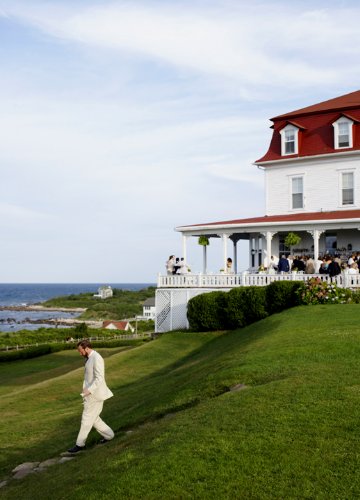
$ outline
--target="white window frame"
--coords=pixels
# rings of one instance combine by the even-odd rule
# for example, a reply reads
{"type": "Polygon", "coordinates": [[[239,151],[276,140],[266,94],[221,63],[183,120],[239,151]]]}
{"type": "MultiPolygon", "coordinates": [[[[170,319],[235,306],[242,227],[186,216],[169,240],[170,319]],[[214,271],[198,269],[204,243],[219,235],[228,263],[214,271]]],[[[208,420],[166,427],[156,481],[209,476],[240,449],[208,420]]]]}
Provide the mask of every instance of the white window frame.
{"type": "Polygon", "coordinates": [[[298,154],[298,142],[299,128],[291,124],[287,124],[280,132],[281,138],[281,155],[284,156],[288,156],[298,154]],[[294,134],[294,151],[292,152],[286,152],[286,143],[287,145],[286,137],[286,133],[288,132],[293,132],[294,134]]]}
{"type": "Polygon", "coordinates": [[[355,206],[355,169],[350,169],[352,170],[343,170],[339,171],[339,205],[342,209],[344,207],[346,208],[355,206]],[[348,203],[344,204],[343,201],[343,175],[346,174],[352,174],[353,176],[353,188],[352,186],[353,192],[353,203],[348,203]]]}
{"type": "Polygon", "coordinates": [[[351,120],[343,116],[344,117],[341,117],[333,123],[334,131],[334,149],[348,149],[353,147],[353,126],[354,122],[351,120]],[[349,139],[349,145],[344,146],[340,146],[339,143],[340,143],[339,139],[340,135],[340,129],[339,125],[342,124],[346,124],[348,125],[349,139]]]}
{"type": "Polygon", "coordinates": [[[289,206],[290,204],[290,210],[293,211],[304,210],[305,208],[305,176],[302,172],[301,174],[296,174],[289,176],[289,185],[290,201],[289,206]],[[294,179],[298,179],[299,178],[303,179],[302,180],[302,207],[294,208],[293,203],[293,195],[296,194],[300,194],[298,193],[294,193],[293,190],[293,183],[294,179]]]}

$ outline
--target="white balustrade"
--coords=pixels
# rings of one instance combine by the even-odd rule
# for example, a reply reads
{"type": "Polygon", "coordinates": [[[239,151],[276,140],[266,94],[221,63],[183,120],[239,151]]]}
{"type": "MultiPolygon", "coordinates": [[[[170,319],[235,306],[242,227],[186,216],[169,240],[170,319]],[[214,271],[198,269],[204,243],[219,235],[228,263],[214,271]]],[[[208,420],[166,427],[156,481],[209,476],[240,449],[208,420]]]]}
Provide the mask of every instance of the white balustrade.
{"type": "Polygon", "coordinates": [[[292,273],[277,274],[257,273],[252,274],[248,273],[238,274],[204,274],[200,273],[196,274],[172,275],[158,275],[158,288],[231,288],[241,286],[265,286],[275,281],[306,281],[315,277],[327,282],[334,281],[338,286],[346,288],[360,288],[360,274],[340,274],[335,278],[331,279],[329,275],[323,274],[312,274],[292,273]]]}

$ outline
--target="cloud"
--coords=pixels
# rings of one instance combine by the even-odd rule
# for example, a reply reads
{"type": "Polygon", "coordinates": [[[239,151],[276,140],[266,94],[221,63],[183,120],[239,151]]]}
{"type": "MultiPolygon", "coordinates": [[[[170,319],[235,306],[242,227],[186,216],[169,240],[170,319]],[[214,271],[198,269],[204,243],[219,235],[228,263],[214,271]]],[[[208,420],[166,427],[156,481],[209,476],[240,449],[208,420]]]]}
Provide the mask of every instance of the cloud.
{"type": "MultiPolygon", "coordinates": [[[[135,6],[128,3],[110,3],[103,6],[77,7],[64,5],[60,8],[39,3],[14,4],[21,7],[8,7],[10,14],[52,36],[89,46],[120,51],[165,63],[175,68],[189,70],[195,73],[234,80],[242,84],[250,91],[250,85],[294,86],[299,87],[339,81],[340,76],[331,61],[342,56],[351,47],[353,52],[359,53],[360,34],[358,28],[359,8],[347,9],[306,8],[298,5],[293,6],[280,2],[256,3],[250,7],[234,2],[227,4],[225,8],[216,3],[206,9],[189,5],[167,5],[154,3],[149,6],[139,3],[135,6]],[[347,44],[338,43],[343,36],[347,44]]],[[[344,60],[344,69],[351,72],[344,60]]]]}

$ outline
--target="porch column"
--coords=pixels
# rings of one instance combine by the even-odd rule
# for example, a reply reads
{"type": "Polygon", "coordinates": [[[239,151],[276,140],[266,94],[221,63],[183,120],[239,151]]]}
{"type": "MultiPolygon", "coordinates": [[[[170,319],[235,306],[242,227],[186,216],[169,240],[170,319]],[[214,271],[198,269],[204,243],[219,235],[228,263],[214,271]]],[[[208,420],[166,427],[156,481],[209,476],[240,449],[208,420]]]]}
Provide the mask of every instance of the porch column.
{"type": "Polygon", "coordinates": [[[183,257],[186,264],[187,264],[187,240],[188,236],[184,234],[182,234],[182,257],[183,257]]]}
{"type": "Polygon", "coordinates": [[[265,264],[265,256],[266,258],[266,267],[268,267],[270,263],[272,252],[271,247],[272,249],[272,244],[271,244],[273,236],[277,233],[275,232],[267,231],[263,233],[261,233],[264,237],[266,240],[266,247],[264,261],[264,266],[265,264]]]}
{"type": "Polygon", "coordinates": [[[253,238],[254,237],[250,236],[249,241],[249,268],[250,270],[253,266],[252,263],[253,247],[253,238]]]}
{"type": "Polygon", "coordinates": [[[256,235],[255,240],[255,260],[254,265],[255,263],[255,268],[258,269],[259,265],[259,235],[256,235]]]}
{"type": "Polygon", "coordinates": [[[205,244],[203,247],[203,274],[207,274],[207,247],[205,244]]]}
{"type": "Polygon", "coordinates": [[[239,234],[232,234],[230,237],[230,238],[233,243],[233,271],[236,275],[238,271],[238,267],[237,248],[237,244],[238,242],[241,238],[239,234]]]}
{"type": "Polygon", "coordinates": [[[227,270],[227,263],[228,245],[227,246],[229,235],[224,233],[223,235],[222,233],[223,251],[223,267],[225,273],[227,270]]]}
{"type": "Polygon", "coordinates": [[[306,231],[313,237],[314,243],[314,260],[317,260],[319,257],[319,241],[321,234],[325,232],[324,230],[315,229],[313,230],[306,231]]]}

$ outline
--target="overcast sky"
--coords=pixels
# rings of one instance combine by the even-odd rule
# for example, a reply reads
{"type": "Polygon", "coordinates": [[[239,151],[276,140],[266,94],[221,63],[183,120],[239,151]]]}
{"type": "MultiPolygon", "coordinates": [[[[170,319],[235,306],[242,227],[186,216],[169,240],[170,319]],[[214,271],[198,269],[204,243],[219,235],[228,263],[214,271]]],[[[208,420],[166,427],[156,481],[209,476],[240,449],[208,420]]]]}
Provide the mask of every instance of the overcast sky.
{"type": "MultiPolygon", "coordinates": [[[[154,282],[170,253],[181,257],[181,235],[173,230],[175,226],[264,215],[263,174],[252,163],[266,152],[271,136],[268,118],[360,89],[360,6],[357,1],[330,0],[313,2],[222,0],[123,1],[63,0],[0,0],[0,157],[1,179],[0,218],[0,282],[154,282]]],[[[201,271],[202,250],[194,239],[188,246],[188,259],[193,271],[201,271]]],[[[216,272],[222,264],[221,242],[212,241],[209,250],[210,269],[216,272]]],[[[242,248],[240,269],[248,266],[242,248]]]]}

